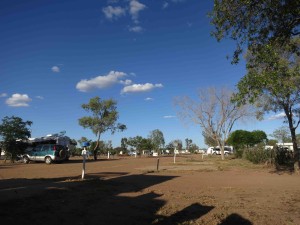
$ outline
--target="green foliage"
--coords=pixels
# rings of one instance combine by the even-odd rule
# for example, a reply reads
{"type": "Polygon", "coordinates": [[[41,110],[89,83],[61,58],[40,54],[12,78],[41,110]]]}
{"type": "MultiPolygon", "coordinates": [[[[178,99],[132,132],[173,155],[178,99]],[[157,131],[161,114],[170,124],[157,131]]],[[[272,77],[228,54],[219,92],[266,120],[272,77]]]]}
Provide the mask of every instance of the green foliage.
{"type": "Polygon", "coordinates": [[[251,137],[252,135],[251,142],[252,140],[251,146],[255,146],[253,145],[261,143],[266,143],[267,141],[267,136],[265,132],[260,130],[255,130],[251,132],[251,137]]]}
{"type": "Polygon", "coordinates": [[[267,142],[267,145],[275,147],[278,142],[278,141],[273,139],[269,139],[267,142]]]}
{"type": "Polygon", "coordinates": [[[105,150],[105,145],[104,141],[99,141],[97,144],[97,141],[91,141],[90,144],[91,145],[87,148],[91,150],[91,151],[95,151],[103,154],[105,153],[104,148],[105,150]]]}
{"type": "Polygon", "coordinates": [[[266,141],[267,141],[267,136],[265,132],[260,130],[255,130],[251,132],[250,131],[242,130],[237,130],[233,132],[232,132],[227,140],[227,144],[234,146],[234,148],[237,150],[246,147],[250,147],[263,142],[266,141]]]}
{"type": "Polygon", "coordinates": [[[152,131],[151,130],[149,137],[149,138],[151,141],[153,148],[157,151],[165,145],[164,135],[163,135],[162,131],[158,130],[160,129],[156,129],[152,131]]]}
{"type": "Polygon", "coordinates": [[[142,154],[142,150],[152,150],[154,147],[152,143],[151,139],[147,139],[140,136],[135,136],[137,137],[130,138],[127,140],[127,144],[130,146],[134,147],[140,155],[142,154]]]}
{"type": "Polygon", "coordinates": [[[283,45],[290,44],[294,48],[294,52],[299,52],[299,49],[295,45],[290,43],[294,36],[299,36],[300,15],[299,4],[298,0],[289,1],[275,0],[254,1],[244,0],[236,0],[230,1],[218,0],[214,0],[214,6],[213,10],[209,15],[211,18],[211,23],[214,25],[215,29],[211,34],[219,41],[227,36],[236,41],[237,45],[232,62],[233,63],[237,63],[243,48],[250,49],[254,52],[259,52],[261,47],[267,44],[274,43],[277,45],[283,45]]]}
{"type": "Polygon", "coordinates": [[[189,151],[192,153],[196,153],[194,152],[200,148],[195,144],[190,144],[189,149],[189,151]]]}
{"type": "MultiPolygon", "coordinates": [[[[259,109],[258,118],[262,118],[262,115],[267,112],[273,112],[275,113],[284,112],[285,117],[284,118],[288,125],[294,149],[297,149],[296,134],[295,132],[300,122],[300,56],[295,53],[290,45],[283,45],[279,46],[269,45],[265,45],[259,53],[251,51],[250,52],[247,59],[247,74],[242,78],[238,84],[239,93],[235,96],[235,100],[242,104],[248,101],[255,103],[258,109],[259,109]]],[[[294,152],[295,163],[297,162],[299,168],[300,164],[297,150],[294,152]]],[[[296,38],[292,40],[297,46],[300,46],[300,38],[296,38]]]]}
{"type": "Polygon", "coordinates": [[[78,142],[82,147],[83,142],[87,142],[91,143],[93,141],[85,137],[81,137],[78,141],[78,142]]]}
{"type": "Polygon", "coordinates": [[[127,138],[122,138],[121,141],[121,145],[122,151],[127,151],[127,145],[128,147],[127,140],[128,142],[127,138]]]}
{"type": "Polygon", "coordinates": [[[281,126],[281,127],[275,130],[274,131],[270,136],[274,137],[277,141],[284,143],[291,142],[291,138],[289,129],[287,127],[283,126],[281,126]]]}
{"type": "Polygon", "coordinates": [[[293,164],[293,153],[290,151],[284,150],[286,149],[279,148],[277,150],[276,148],[275,160],[276,164],[282,166],[280,165],[292,166],[293,164]]]}
{"type": "Polygon", "coordinates": [[[243,157],[248,160],[255,164],[264,163],[272,159],[272,150],[266,150],[262,147],[257,147],[255,148],[250,149],[246,149],[245,148],[243,157]]]}
{"type": "Polygon", "coordinates": [[[185,140],[186,150],[190,150],[191,145],[193,141],[191,140],[193,139],[190,139],[186,138],[185,140]]]}
{"type": "Polygon", "coordinates": [[[118,114],[116,105],[116,101],[111,99],[103,100],[99,97],[91,98],[88,104],[82,104],[82,108],[93,115],[80,118],[79,121],[80,126],[90,129],[96,135],[97,139],[97,143],[94,149],[94,158],[97,159],[97,149],[99,144],[100,136],[107,131],[111,131],[112,135],[116,131],[122,131],[126,129],[126,125],[118,123],[116,123],[118,119],[118,114]]]}
{"type": "Polygon", "coordinates": [[[10,155],[12,162],[16,159],[18,154],[22,154],[26,147],[26,145],[22,142],[28,140],[28,139],[31,135],[31,133],[28,127],[32,125],[32,121],[24,121],[19,117],[11,116],[13,117],[7,117],[7,116],[2,119],[2,124],[0,124],[0,134],[2,141],[2,148],[7,152],[5,153],[10,155]],[[22,140],[22,141],[16,141],[18,140],[22,140]]]}
{"type": "Polygon", "coordinates": [[[251,132],[244,130],[237,130],[233,132],[232,132],[227,140],[227,144],[234,146],[235,149],[240,149],[238,148],[244,147],[250,145],[251,141],[251,132]]]}
{"type": "Polygon", "coordinates": [[[235,148],[234,155],[236,158],[243,158],[244,149],[242,148],[235,148]]]}

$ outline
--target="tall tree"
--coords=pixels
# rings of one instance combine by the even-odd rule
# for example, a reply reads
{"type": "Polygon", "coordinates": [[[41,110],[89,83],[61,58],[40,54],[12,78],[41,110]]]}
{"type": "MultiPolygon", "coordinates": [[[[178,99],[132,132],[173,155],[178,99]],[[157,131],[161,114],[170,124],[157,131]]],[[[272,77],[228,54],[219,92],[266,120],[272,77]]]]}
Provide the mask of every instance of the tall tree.
{"type": "Polygon", "coordinates": [[[127,144],[135,148],[138,153],[139,151],[140,157],[142,153],[142,150],[151,150],[153,147],[151,139],[140,137],[142,136],[138,136],[134,137],[128,138],[127,144]]]}
{"type": "Polygon", "coordinates": [[[284,126],[281,126],[281,127],[273,131],[273,132],[270,136],[274,137],[277,141],[283,143],[283,144],[289,142],[291,138],[289,130],[289,128],[284,126]]]}
{"type": "MultiPolygon", "coordinates": [[[[283,113],[285,122],[288,124],[293,144],[294,154],[294,166],[295,170],[299,170],[300,164],[298,147],[296,137],[296,130],[300,123],[300,56],[295,53],[294,52],[290,45],[280,46],[272,46],[267,45],[259,54],[249,51],[247,58],[247,74],[242,78],[238,84],[239,93],[235,98],[238,102],[243,103],[247,102],[256,103],[259,109],[258,117],[261,118],[265,112],[283,113]]],[[[293,40],[300,47],[300,37],[293,40]]]]}
{"type": "Polygon", "coordinates": [[[264,131],[260,130],[255,130],[251,132],[251,137],[252,135],[251,141],[251,145],[253,146],[260,143],[267,143],[268,139],[267,141],[267,135],[264,131]]]}
{"type": "Polygon", "coordinates": [[[274,44],[280,46],[290,44],[294,52],[299,52],[299,47],[292,42],[293,38],[300,35],[300,5],[299,0],[250,0],[234,0],[230,1],[220,0],[214,0],[214,7],[211,13],[210,12],[211,22],[216,29],[211,33],[219,41],[227,37],[229,37],[236,41],[237,45],[232,62],[236,64],[243,49],[250,49],[255,52],[259,52],[261,48],[268,44],[274,44]]]}
{"type": "Polygon", "coordinates": [[[257,144],[267,141],[267,136],[265,132],[260,130],[255,130],[251,132],[250,131],[242,130],[236,130],[230,134],[228,139],[227,140],[227,144],[232,145],[237,149],[245,147],[251,147],[257,144]]]}
{"type": "Polygon", "coordinates": [[[249,147],[252,141],[251,140],[252,138],[251,133],[250,131],[242,130],[235,130],[230,134],[228,140],[227,138],[227,143],[230,145],[234,146],[235,149],[239,149],[245,147],[249,147]]]}
{"type": "Polygon", "coordinates": [[[122,138],[121,141],[121,148],[123,152],[126,152],[127,150],[127,146],[128,144],[127,143],[128,139],[126,138],[122,138]]]}
{"type": "Polygon", "coordinates": [[[23,121],[22,118],[14,116],[10,117],[5,116],[2,120],[2,122],[0,125],[0,134],[2,141],[2,147],[5,151],[7,156],[8,153],[11,157],[11,161],[14,161],[17,157],[18,154],[22,154],[26,147],[23,141],[26,141],[31,135],[30,129],[27,127],[32,125],[32,121],[23,121]],[[22,141],[18,141],[18,140],[22,140],[22,141]]]}
{"type": "Polygon", "coordinates": [[[156,151],[160,153],[160,148],[164,146],[165,144],[165,142],[163,132],[158,129],[154,129],[156,130],[151,131],[149,135],[149,139],[150,139],[152,144],[156,151]]]}
{"type": "Polygon", "coordinates": [[[186,150],[189,150],[192,143],[192,139],[190,139],[186,138],[185,141],[186,146],[186,150]]]}
{"type": "Polygon", "coordinates": [[[101,100],[101,98],[97,96],[98,97],[91,98],[88,104],[82,104],[82,108],[88,112],[92,113],[92,116],[83,117],[79,119],[79,125],[85,128],[91,129],[94,134],[96,135],[97,139],[97,143],[93,151],[94,159],[97,160],[97,151],[101,135],[107,131],[109,131],[113,134],[116,131],[122,131],[126,129],[126,125],[117,123],[118,117],[118,113],[116,105],[117,104],[114,100],[110,99],[106,100],[101,100]]]}
{"type": "Polygon", "coordinates": [[[232,128],[237,121],[247,117],[253,117],[253,112],[249,106],[245,105],[239,105],[231,101],[232,95],[233,97],[233,92],[225,88],[220,89],[212,88],[206,89],[208,90],[203,89],[199,91],[199,98],[197,102],[188,97],[180,97],[175,100],[175,104],[179,107],[179,116],[181,119],[191,121],[201,126],[203,132],[211,138],[215,140],[220,147],[222,159],[224,159],[224,149],[225,143],[230,133],[232,128]]]}

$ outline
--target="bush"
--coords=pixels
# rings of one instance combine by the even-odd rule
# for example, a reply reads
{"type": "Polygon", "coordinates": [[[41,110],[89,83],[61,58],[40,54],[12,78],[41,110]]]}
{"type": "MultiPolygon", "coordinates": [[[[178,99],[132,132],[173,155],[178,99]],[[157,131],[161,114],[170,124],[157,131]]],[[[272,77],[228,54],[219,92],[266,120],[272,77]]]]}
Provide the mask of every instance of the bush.
{"type": "Polygon", "coordinates": [[[277,165],[293,165],[293,152],[291,151],[286,150],[286,149],[279,148],[276,150],[275,161],[277,165]]]}
{"type": "Polygon", "coordinates": [[[244,150],[240,148],[241,149],[236,149],[234,153],[235,157],[238,158],[242,158],[243,156],[243,154],[244,150]]]}
{"type": "Polygon", "coordinates": [[[251,149],[244,150],[244,154],[243,157],[248,160],[255,164],[264,163],[270,160],[273,161],[272,159],[274,155],[273,152],[273,150],[266,150],[262,147],[255,147],[251,149]]]}

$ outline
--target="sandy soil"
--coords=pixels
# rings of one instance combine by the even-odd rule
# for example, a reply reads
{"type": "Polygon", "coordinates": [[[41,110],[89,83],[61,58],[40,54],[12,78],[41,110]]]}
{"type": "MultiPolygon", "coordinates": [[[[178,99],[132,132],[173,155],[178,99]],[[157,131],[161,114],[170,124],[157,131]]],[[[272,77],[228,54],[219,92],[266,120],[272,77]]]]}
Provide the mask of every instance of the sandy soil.
{"type": "Polygon", "coordinates": [[[270,168],[256,167],[243,167],[236,163],[232,166],[216,164],[210,159],[202,159],[198,156],[187,156],[185,157],[177,157],[175,165],[172,157],[160,157],[159,162],[159,168],[157,172],[157,158],[140,158],[126,157],[107,160],[103,158],[97,161],[88,161],[86,165],[86,172],[85,179],[81,181],[82,162],[81,158],[73,158],[67,163],[47,165],[43,163],[32,163],[28,164],[18,163],[13,164],[0,162],[0,201],[1,207],[0,214],[1,224],[41,224],[45,225],[62,224],[84,225],[89,224],[248,224],[300,224],[300,176],[283,172],[277,172],[270,168]]]}

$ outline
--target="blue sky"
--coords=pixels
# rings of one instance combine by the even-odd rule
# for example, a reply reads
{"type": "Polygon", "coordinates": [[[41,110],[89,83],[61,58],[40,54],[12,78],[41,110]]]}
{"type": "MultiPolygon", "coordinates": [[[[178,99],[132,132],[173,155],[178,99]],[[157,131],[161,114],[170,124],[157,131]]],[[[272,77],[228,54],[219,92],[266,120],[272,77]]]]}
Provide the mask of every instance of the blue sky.
{"type": "MultiPolygon", "coordinates": [[[[140,135],[146,138],[153,129],[162,130],[167,144],[175,139],[191,138],[199,147],[205,147],[200,127],[196,125],[185,126],[177,117],[173,101],[174,97],[187,95],[195,98],[198,90],[213,86],[217,87],[226,86],[233,88],[245,72],[245,65],[243,61],[237,65],[231,65],[226,56],[232,54],[235,44],[228,39],[219,43],[209,35],[212,30],[207,13],[213,8],[213,1],[185,0],[63,0],[1,0],[0,5],[0,78],[0,118],[14,115],[33,122],[31,129],[33,138],[66,130],[66,135],[77,140],[83,136],[96,139],[92,132],[79,126],[78,119],[88,114],[80,107],[84,103],[88,103],[90,98],[98,96],[104,99],[113,98],[118,102],[119,122],[126,124],[128,128],[125,132],[113,134],[107,133],[101,137],[104,141],[112,140],[114,147],[119,146],[122,137],[132,137],[140,135]]],[[[262,130],[269,134],[282,125],[282,120],[271,120],[268,115],[264,121],[256,121],[246,124],[237,124],[233,129],[262,130]]]]}

